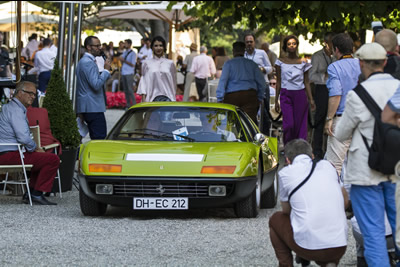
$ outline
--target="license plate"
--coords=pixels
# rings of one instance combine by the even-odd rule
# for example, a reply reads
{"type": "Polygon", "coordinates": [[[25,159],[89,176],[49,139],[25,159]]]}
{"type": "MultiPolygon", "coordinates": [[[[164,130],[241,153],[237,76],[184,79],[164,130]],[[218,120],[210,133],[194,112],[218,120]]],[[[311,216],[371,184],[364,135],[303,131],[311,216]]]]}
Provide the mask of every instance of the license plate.
{"type": "Polygon", "coordinates": [[[154,197],[150,197],[148,198],[133,198],[133,209],[138,210],[187,210],[188,208],[188,198],[166,198],[154,197]]]}

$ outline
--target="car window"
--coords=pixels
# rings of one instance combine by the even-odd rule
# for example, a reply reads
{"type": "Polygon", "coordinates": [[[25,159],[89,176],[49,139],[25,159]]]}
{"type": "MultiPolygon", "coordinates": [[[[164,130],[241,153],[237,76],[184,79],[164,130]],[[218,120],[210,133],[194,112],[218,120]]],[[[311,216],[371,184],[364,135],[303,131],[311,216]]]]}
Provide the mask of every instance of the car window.
{"type": "Polygon", "coordinates": [[[241,135],[241,126],[237,114],[233,111],[215,108],[193,107],[169,107],[154,107],[133,109],[129,110],[129,115],[125,119],[118,122],[120,126],[114,128],[110,138],[115,139],[142,140],[179,141],[214,142],[234,142],[247,141],[241,135]]]}
{"type": "Polygon", "coordinates": [[[257,133],[256,129],[254,127],[250,118],[246,113],[239,109],[237,109],[237,111],[239,115],[241,121],[245,128],[246,132],[249,137],[249,140],[252,141],[253,141],[253,138],[257,133]]]}

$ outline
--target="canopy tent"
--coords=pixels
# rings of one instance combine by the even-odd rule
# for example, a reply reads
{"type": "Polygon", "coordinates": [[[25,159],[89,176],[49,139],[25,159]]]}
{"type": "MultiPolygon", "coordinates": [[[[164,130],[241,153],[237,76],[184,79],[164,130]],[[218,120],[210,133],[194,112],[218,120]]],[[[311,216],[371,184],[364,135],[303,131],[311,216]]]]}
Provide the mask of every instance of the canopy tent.
{"type": "Polygon", "coordinates": [[[184,3],[178,3],[172,6],[171,10],[167,10],[169,3],[168,1],[163,1],[160,3],[137,5],[113,6],[103,7],[99,14],[99,18],[107,18],[130,19],[150,19],[163,20],[169,24],[169,38],[170,42],[169,49],[169,56],[171,57],[173,49],[174,43],[173,36],[173,32],[181,26],[194,20],[191,16],[186,16],[183,10],[184,3]]]}
{"type": "MultiPolygon", "coordinates": [[[[49,24],[57,24],[59,20],[56,20],[54,16],[43,15],[35,14],[23,14],[22,17],[22,32],[27,31],[34,30],[39,26],[43,26],[40,28],[43,28],[44,24],[48,25],[49,24]]],[[[2,19],[0,19],[0,31],[7,32],[16,30],[16,16],[12,15],[7,17],[2,16],[2,19]]]]}
{"type": "MultiPolygon", "coordinates": [[[[26,1],[21,1],[21,30],[25,35],[25,40],[31,31],[36,31],[40,28],[45,30],[46,26],[54,25],[58,23],[58,16],[47,15],[43,14],[41,7],[37,6],[26,1]]],[[[0,31],[5,32],[10,32],[11,36],[15,35],[17,18],[16,1],[11,1],[1,4],[0,5],[0,31]]],[[[11,37],[14,39],[16,37],[11,37]]]]}

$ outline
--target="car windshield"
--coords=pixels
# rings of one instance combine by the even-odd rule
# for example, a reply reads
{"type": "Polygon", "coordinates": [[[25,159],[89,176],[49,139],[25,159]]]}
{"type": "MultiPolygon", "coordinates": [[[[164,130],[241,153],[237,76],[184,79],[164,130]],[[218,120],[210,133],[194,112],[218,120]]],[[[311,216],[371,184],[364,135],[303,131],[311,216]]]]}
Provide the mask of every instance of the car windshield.
{"type": "Polygon", "coordinates": [[[233,142],[246,141],[242,128],[235,112],[229,110],[213,108],[187,107],[149,107],[147,108],[131,109],[119,123],[119,127],[114,128],[109,138],[116,140],[146,140],[169,141],[194,142],[233,142]]]}

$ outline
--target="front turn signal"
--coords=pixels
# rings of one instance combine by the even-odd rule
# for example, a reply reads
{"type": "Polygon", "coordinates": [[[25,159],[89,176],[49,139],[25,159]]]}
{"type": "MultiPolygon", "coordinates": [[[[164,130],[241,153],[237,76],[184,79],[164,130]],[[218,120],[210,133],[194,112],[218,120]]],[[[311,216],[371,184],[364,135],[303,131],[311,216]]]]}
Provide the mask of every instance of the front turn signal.
{"type": "Polygon", "coordinates": [[[236,166],[203,166],[201,172],[201,173],[206,174],[233,174],[236,168],[236,166]]]}
{"type": "Polygon", "coordinates": [[[89,172],[103,172],[120,173],[122,170],[122,165],[103,164],[102,164],[89,164],[89,172]]]}

